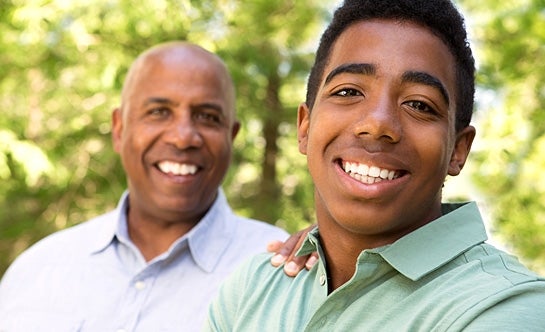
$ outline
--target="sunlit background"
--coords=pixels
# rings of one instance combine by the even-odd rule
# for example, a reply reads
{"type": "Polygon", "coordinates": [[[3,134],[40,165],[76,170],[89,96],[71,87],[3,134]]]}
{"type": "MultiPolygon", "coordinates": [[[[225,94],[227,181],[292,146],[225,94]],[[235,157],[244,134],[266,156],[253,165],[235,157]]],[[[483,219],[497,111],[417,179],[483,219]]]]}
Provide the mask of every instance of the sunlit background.
{"type": "MultiPolygon", "coordinates": [[[[243,129],[236,141],[234,163],[224,185],[230,202],[239,213],[280,225],[292,232],[313,222],[312,187],[304,159],[297,151],[295,132],[296,107],[305,96],[305,83],[319,36],[339,1],[307,0],[261,0],[247,1],[225,0],[194,1],[186,0],[151,0],[147,1],[111,0],[74,1],[0,0],[0,182],[0,274],[22,250],[49,233],[81,222],[115,207],[125,185],[123,169],[110,144],[110,113],[119,102],[120,88],[128,66],[138,53],[159,42],[176,39],[188,39],[218,53],[227,62],[236,82],[238,93],[237,106],[243,129]]],[[[545,0],[498,1],[494,0],[464,0],[457,2],[467,17],[469,32],[478,63],[478,88],[475,121],[478,133],[470,159],[461,176],[447,179],[444,196],[449,201],[476,200],[481,207],[493,242],[516,254],[535,270],[545,273],[545,182],[541,175],[545,167],[545,65],[545,0]]]]}

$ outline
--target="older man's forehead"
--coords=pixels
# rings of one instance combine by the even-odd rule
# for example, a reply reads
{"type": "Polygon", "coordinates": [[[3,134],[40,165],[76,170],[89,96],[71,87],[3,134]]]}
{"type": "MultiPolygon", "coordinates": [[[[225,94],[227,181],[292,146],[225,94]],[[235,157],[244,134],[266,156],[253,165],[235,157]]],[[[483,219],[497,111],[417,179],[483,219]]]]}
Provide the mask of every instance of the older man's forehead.
{"type": "Polygon", "coordinates": [[[235,111],[235,95],[233,83],[228,70],[220,58],[204,49],[183,46],[175,46],[158,49],[143,55],[138,60],[131,69],[130,77],[126,83],[125,99],[136,93],[141,93],[133,90],[138,89],[140,85],[150,81],[152,75],[154,75],[156,70],[162,71],[166,70],[173,74],[173,79],[187,73],[191,67],[194,75],[195,69],[202,70],[202,74],[210,78],[207,82],[202,84],[209,84],[217,87],[215,99],[217,103],[219,97],[225,101],[225,115],[234,120],[236,118],[235,111]]]}

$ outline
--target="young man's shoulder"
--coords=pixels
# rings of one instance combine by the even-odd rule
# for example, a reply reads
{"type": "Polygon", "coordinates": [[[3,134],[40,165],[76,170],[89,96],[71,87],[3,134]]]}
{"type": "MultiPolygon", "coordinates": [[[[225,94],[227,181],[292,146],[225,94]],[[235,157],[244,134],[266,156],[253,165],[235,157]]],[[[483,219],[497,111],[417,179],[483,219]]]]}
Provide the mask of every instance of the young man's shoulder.
{"type": "MultiPolygon", "coordinates": [[[[288,277],[283,271],[282,267],[273,267],[270,263],[271,254],[263,253],[254,256],[248,259],[229,276],[220,288],[219,294],[210,306],[209,317],[206,323],[205,331],[259,330],[264,328],[266,330],[282,330],[279,326],[285,323],[283,319],[276,317],[276,313],[294,306],[294,302],[301,302],[307,300],[299,293],[295,292],[290,288],[297,284],[296,279],[301,278],[310,272],[304,270],[295,278],[288,277]],[[289,303],[285,302],[290,298],[294,301],[289,303]],[[272,319],[266,320],[265,316],[272,319]]],[[[303,311],[291,310],[293,314],[302,315],[303,311]]]]}
{"type": "MultiPolygon", "coordinates": [[[[259,294],[264,285],[277,287],[280,284],[277,282],[285,277],[288,278],[283,272],[281,268],[273,267],[270,263],[271,253],[259,253],[248,258],[239,266],[235,269],[233,273],[228,277],[220,288],[220,296],[215,300],[218,304],[223,302],[233,304],[232,308],[239,308],[241,304],[248,303],[248,299],[254,295],[259,294]],[[233,301],[237,301],[236,305],[233,301]]],[[[224,307],[224,304],[220,304],[220,307],[224,307]]],[[[277,292],[278,288],[275,288],[275,292],[277,292]]]]}
{"type": "Polygon", "coordinates": [[[534,327],[545,324],[545,309],[542,309],[545,304],[545,279],[527,268],[519,262],[517,258],[489,244],[483,243],[471,248],[458,256],[455,260],[429,275],[419,282],[422,286],[419,290],[422,298],[414,297],[417,307],[426,308],[418,314],[421,315],[427,310],[428,317],[444,317],[437,320],[447,330],[480,330],[510,330],[540,331],[534,327]],[[512,318],[513,313],[525,311],[512,318]]]}
{"type": "Polygon", "coordinates": [[[532,271],[519,261],[517,257],[510,254],[490,244],[484,243],[473,247],[462,255],[467,264],[472,264],[479,268],[475,270],[499,282],[505,283],[506,287],[516,286],[518,284],[523,284],[529,282],[545,282],[545,278],[532,271]]]}

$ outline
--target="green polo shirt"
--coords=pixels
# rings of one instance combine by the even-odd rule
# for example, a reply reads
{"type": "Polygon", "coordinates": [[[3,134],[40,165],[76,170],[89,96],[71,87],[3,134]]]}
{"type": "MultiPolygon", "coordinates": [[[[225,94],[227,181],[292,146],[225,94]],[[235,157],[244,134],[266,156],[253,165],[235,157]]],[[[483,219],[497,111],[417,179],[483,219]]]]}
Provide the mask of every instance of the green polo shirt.
{"type": "MultiPolygon", "coordinates": [[[[488,238],[475,202],[462,205],[443,205],[443,216],[407,235],[390,245],[364,251],[359,255],[355,273],[351,280],[328,295],[326,268],[322,259],[309,271],[303,271],[295,278],[286,277],[281,268],[273,268],[270,263],[270,254],[257,255],[235,272],[225,283],[211,306],[205,331],[443,331],[545,331],[545,279],[528,270],[513,257],[484,242],[488,238]]],[[[317,229],[310,233],[301,251],[302,255],[316,250],[323,256],[319,240],[319,233],[317,229]]]]}

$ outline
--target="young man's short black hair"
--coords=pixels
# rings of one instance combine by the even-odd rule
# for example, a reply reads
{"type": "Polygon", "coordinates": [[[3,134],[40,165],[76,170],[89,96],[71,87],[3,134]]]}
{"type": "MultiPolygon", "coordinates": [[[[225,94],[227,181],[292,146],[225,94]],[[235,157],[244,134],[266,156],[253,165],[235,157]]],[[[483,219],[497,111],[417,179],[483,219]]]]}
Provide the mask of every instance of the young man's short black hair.
{"type": "Polygon", "coordinates": [[[315,61],[308,80],[306,102],[310,110],[313,108],[320,82],[326,65],[329,59],[334,43],[343,32],[354,23],[375,19],[387,19],[412,22],[427,28],[445,43],[456,60],[456,82],[457,86],[456,95],[457,106],[456,113],[456,130],[458,131],[470,124],[473,109],[475,86],[475,65],[471,49],[468,42],[463,18],[453,3],[449,0],[345,0],[342,6],[335,11],[333,19],[323,34],[321,38],[315,61]]]}

